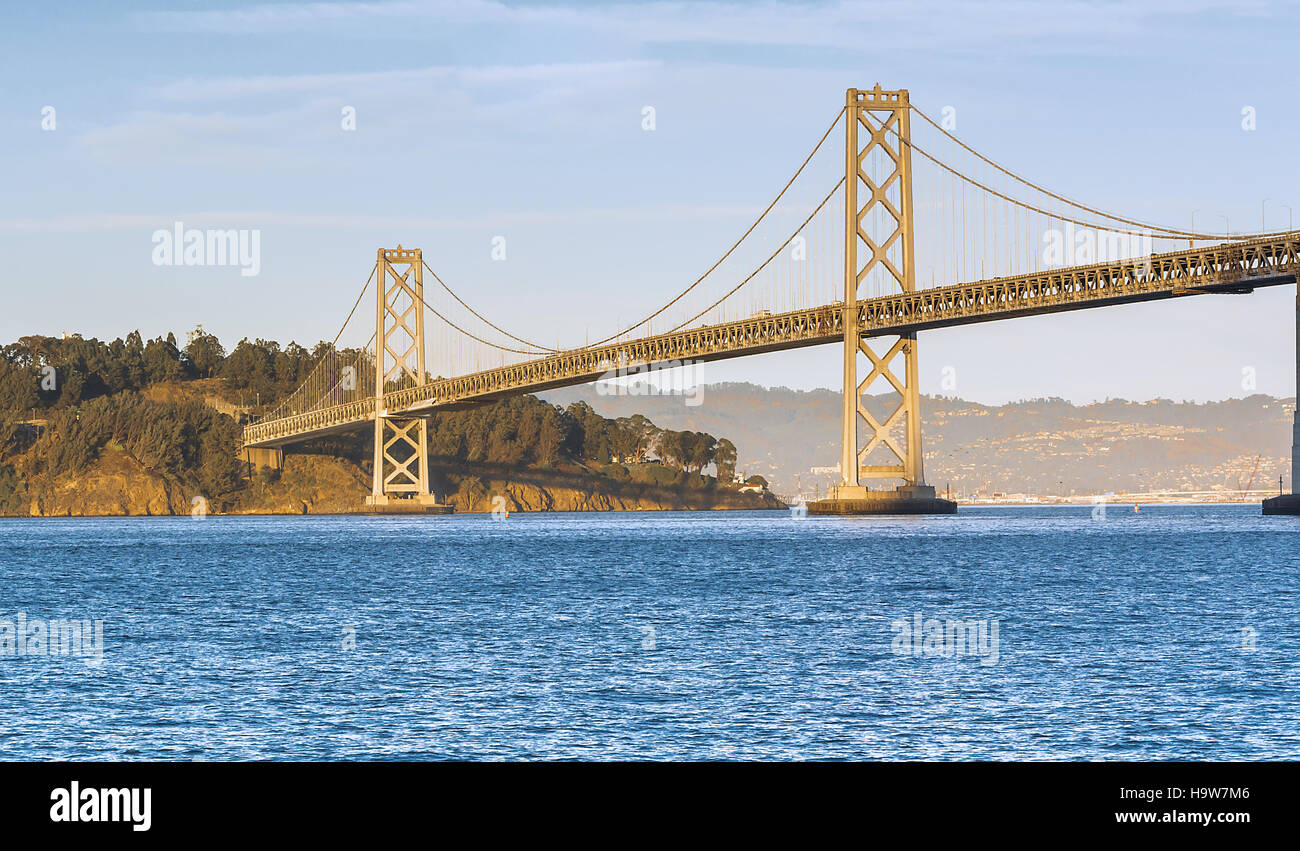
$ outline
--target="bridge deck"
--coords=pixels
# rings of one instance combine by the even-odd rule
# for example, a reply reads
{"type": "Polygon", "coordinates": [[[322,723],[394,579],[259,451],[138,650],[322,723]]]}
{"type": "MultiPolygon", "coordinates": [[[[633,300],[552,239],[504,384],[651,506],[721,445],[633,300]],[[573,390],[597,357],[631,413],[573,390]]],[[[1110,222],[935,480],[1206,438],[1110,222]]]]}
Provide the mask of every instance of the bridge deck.
{"type": "MultiPolygon", "coordinates": [[[[1105,263],[927,289],[859,301],[859,325],[865,338],[996,320],[1209,293],[1249,292],[1256,288],[1294,283],[1300,268],[1300,232],[1282,237],[1196,248],[1115,263],[1105,263]]],[[[843,341],[843,308],[839,304],[822,306],[681,331],[565,353],[386,393],[383,402],[387,413],[418,415],[519,394],[590,382],[611,370],[635,364],[654,365],[686,360],[709,361],[843,341]]],[[[244,428],[244,444],[248,447],[278,446],[355,428],[375,419],[375,398],[363,398],[299,415],[255,423],[244,428]]]]}

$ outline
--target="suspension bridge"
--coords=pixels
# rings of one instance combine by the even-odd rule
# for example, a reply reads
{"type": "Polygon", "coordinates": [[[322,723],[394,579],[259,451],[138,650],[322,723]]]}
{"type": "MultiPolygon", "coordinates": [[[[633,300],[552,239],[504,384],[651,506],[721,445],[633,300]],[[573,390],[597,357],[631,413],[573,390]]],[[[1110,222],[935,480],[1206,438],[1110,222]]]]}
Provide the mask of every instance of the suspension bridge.
{"type": "Polygon", "coordinates": [[[1021,176],[975,150],[910,101],[908,92],[877,87],[848,90],[844,106],[797,170],[746,230],[694,281],[600,340],[570,347],[546,346],[501,328],[471,306],[426,263],[419,248],[382,249],[342,328],[301,386],[243,433],[245,449],[279,448],[318,437],[370,428],[375,442],[371,505],[435,504],[429,485],[428,416],[494,400],[689,362],[721,360],[814,345],[841,344],[844,353],[840,485],[809,510],[826,513],[951,513],[957,507],[925,484],[918,385],[917,332],[980,322],[1206,294],[1245,294],[1258,288],[1296,283],[1300,264],[1300,231],[1213,234],[1156,225],[1078,202],[1021,176]],[[874,410],[863,396],[881,391],[897,401],[887,410],[874,410]],[[373,289],[373,313],[357,312],[373,289]]]}

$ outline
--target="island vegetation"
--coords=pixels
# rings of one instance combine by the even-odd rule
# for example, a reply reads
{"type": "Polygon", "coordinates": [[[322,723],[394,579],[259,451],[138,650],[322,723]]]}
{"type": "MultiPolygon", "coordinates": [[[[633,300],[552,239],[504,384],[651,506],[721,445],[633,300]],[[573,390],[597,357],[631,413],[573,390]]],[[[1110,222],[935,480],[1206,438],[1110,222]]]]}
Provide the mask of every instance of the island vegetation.
{"type": "MultiPolygon", "coordinates": [[[[241,428],[291,393],[330,349],[326,342],[309,349],[297,344],[243,339],[228,352],[215,336],[198,327],[180,345],[173,334],[145,341],[137,331],[110,342],[78,336],[27,336],[0,349],[0,515],[188,513],[197,496],[213,512],[349,511],[359,508],[370,479],[370,441],[360,434],[317,440],[290,449],[279,466],[258,468],[240,456],[241,428]]],[[[738,451],[730,440],[702,432],[661,429],[643,415],[604,418],[583,401],[562,407],[525,395],[465,410],[436,414],[430,421],[431,472],[436,489],[461,510],[483,510],[495,495],[514,508],[780,507],[770,493],[743,493],[734,479],[738,451]]]]}

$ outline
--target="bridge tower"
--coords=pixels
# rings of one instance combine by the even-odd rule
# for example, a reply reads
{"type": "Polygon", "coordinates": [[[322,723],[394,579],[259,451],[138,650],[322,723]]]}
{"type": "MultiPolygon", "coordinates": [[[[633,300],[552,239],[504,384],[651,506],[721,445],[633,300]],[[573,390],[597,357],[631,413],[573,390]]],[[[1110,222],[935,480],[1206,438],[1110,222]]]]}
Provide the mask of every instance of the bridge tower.
{"type": "Polygon", "coordinates": [[[388,391],[427,383],[425,352],[422,254],[420,249],[404,249],[400,245],[395,249],[378,249],[375,274],[377,297],[375,349],[375,409],[372,493],[366,500],[367,505],[384,506],[401,502],[416,505],[435,505],[437,500],[430,493],[428,462],[428,424],[426,419],[416,416],[389,416],[385,409],[384,394],[388,391]]]}
{"type": "Polygon", "coordinates": [[[841,482],[827,498],[809,506],[813,512],[842,514],[953,513],[956,503],[935,498],[935,490],[924,483],[916,332],[904,334],[886,347],[860,335],[858,299],[914,291],[916,287],[911,148],[901,140],[910,139],[910,108],[908,90],[885,91],[878,85],[872,90],[849,89],[846,96],[845,267],[841,482]],[[862,403],[862,395],[881,378],[900,396],[897,408],[880,420],[862,403]],[[862,479],[899,478],[904,483],[893,491],[867,489],[862,479]],[[886,463],[867,464],[873,453],[887,455],[886,463]],[[859,421],[865,424],[865,442],[859,444],[859,421]],[[858,381],[861,357],[867,376],[858,381]]]}

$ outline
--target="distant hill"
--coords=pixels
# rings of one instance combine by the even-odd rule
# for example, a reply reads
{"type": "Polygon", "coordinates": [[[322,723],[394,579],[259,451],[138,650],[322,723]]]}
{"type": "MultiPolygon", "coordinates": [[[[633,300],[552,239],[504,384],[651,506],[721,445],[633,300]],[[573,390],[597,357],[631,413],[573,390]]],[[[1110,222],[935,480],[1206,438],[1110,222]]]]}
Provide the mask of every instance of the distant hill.
{"type": "MultiPolygon", "coordinates": [[[[1146,402],[1115,400],[1080,406],[1052,397],[992,407],[948,397],[922,397],[926,478],[930,484],[964,495],[998,492],[1060,495],[1157,490],[1236,490],[1246,487],[1253,471],[1255,488],[1275,488],[1279,474],[1290,488],[1290,449],[1294,399],[1258,395],[1202,404],[1157,400],[1146,402]]],[[[702,386],[698,405],[688,406],[684,396],[602,396],[592,385],[542,393],[544,399],[563,406],[582,399],[607,418],[642,413],[664,428],[726,434],[738,446],[738,470],[764,476],[778,494],[793,495],[798,485],[807,496],[838,481],[836,473],[811,473],[813,468],[838,466],[841,394],[830,390],[800,391],[739,383],[702,386]]],[[[868,397],[872,412],[892,410],[897,396],[868,397]]]]}

